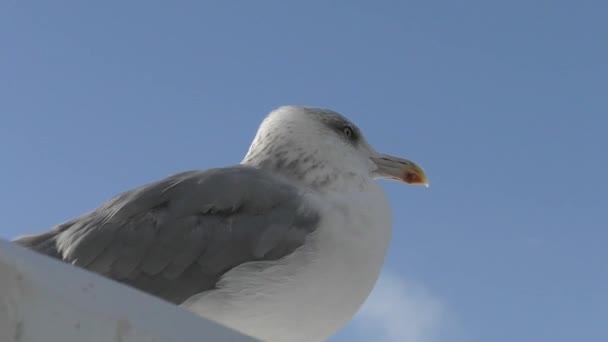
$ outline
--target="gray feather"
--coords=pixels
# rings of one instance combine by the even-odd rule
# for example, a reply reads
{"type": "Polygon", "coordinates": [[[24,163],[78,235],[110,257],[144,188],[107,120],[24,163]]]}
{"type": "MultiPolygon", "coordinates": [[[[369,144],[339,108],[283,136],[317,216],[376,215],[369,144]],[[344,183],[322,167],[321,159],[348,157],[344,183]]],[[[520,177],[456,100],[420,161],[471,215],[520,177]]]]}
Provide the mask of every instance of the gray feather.
{"type": "Polygon", "coordinates": [[[180,303],[195,294],[213,289],[222,275],[240,264],[255,261],[276,260],[290,254],[303,244],[308,234],[315,230],[318,223],[318,213],[303,209],[303,197],[295,187],[262,170],[244,166],[184,172],[118,195],[94,211],[55,227],[51,232],[20,238],[16,242],[37,251],[104,275],[175,303],[180,303]]]}

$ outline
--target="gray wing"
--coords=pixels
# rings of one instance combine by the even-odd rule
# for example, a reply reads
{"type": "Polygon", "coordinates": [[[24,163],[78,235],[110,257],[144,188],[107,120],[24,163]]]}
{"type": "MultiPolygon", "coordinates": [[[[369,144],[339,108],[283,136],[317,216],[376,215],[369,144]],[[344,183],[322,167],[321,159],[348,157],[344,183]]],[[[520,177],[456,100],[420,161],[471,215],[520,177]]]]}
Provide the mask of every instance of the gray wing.
{"type": "Polygon", "coordinates": [[[24,246],[109,277],[175,303],[180,303],[194,294],[213,289],[221,276],[230,269],[247,262],[279,259],[291,253],[304,243],[305,237],[317,227],[318,213],[303,208],[303,199],[297,189],[288,183],[278,180],[264,171],[244,166],[233,167],[181,173],[155,183],[143,186],[117,196],[92,212],[55,227],[52,231],[39,235],[23,237],[15,241],[24,246]]]}

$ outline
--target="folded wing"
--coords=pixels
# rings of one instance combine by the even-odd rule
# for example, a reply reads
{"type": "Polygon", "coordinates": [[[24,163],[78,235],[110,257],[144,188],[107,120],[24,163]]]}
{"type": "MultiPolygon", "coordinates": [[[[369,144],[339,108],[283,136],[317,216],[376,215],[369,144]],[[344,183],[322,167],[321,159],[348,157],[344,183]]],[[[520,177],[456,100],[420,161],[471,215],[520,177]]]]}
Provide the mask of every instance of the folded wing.
{"type": "Polygon", "coordinates": [[[175,303],[180,303],[195,294],[213,289],[221,276],[231,269],[244,263],[266,260],[276,260],[288,255],[304,244],[306,237],[317,228],[318,213],[308,207],[301,193],[292,185],[264,171],[244,166],[185,172],[132,190],[117,196],[92,212],[55,227],[51,232],[19,238],[14,242],[114,279],[175,303]]]}

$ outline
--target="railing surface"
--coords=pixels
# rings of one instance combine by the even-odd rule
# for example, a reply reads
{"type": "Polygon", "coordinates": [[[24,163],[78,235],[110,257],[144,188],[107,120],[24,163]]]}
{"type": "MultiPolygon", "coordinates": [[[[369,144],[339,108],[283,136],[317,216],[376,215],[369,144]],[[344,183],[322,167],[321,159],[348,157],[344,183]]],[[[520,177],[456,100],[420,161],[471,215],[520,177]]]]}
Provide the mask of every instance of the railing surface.
{"type": "Polygon", "coordinates": [[[139,342],[162,341],[181,342],[210,341],[249,342],[254,340],[151,296],[97,275],[38,254],[4,240],[0,240],[0,341],[31,342],[83,342],[96,341],[139,342]]]}

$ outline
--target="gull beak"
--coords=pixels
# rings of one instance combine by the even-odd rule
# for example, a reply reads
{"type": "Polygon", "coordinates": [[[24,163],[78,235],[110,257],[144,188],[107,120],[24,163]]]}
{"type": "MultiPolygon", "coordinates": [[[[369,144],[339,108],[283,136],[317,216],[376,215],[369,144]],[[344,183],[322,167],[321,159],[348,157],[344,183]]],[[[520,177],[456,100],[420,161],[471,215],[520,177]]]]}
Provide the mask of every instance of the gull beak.
{"type": "Polygon", "coordinates": [[[403,181],[409,184],[416,185],[423,185],[429,188],[429,182],[423,169],[413,162],[408,160],[384,154],[378,154],[370,158],[378,168],[374,172],[374,177],[379,178],[403,181]]]}

